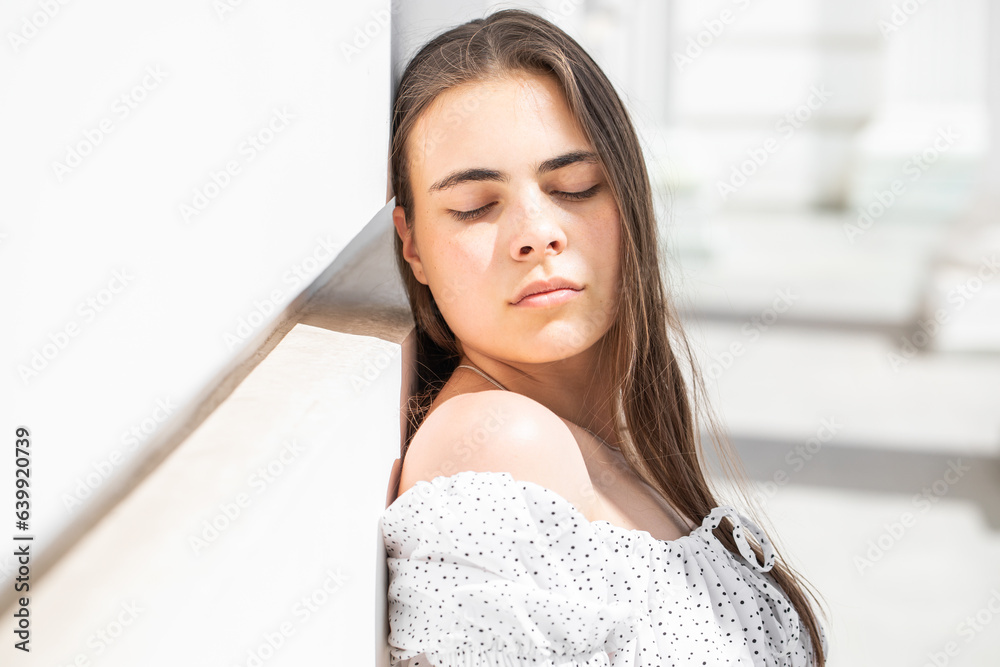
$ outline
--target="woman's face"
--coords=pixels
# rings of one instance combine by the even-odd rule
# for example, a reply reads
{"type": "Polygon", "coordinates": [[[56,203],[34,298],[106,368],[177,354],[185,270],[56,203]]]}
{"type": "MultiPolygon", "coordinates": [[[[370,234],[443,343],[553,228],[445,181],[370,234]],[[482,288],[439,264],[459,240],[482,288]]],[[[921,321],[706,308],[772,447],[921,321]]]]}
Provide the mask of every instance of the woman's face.
{"type": "Polygon", "coordinates": [[[402,206],[394,209],[394,222],[403,242],[403,252],[418,281],[428,285],[442,314],[468,356],[470,350],[510,363],[543,363],[568,358],[591,348],[610,328],[618,294],[620,221],[617,207],[594,150],[571,113],[555,78],[523,74],[455,87],[441,94],[416,122],[407,143],[415,218],[408,232],[402,206]],[[577,287],[517,301],[531,282],[561,279],[577,287]]]}

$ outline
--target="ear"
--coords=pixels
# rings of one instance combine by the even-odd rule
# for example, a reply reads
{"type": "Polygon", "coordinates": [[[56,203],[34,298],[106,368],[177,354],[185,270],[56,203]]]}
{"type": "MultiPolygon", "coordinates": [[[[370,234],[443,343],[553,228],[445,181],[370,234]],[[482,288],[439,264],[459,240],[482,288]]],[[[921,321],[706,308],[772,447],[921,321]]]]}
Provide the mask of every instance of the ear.
{"type": "Polygon", "coordinates": [[[402,251],[404,259],[409,263],[413,272],[415,278],[422,284],[428,285],[423,269],[411,228],[407,226],[404,210],[402,206],[396,206],[393,210],[393,222],[398,235],[402,241],[402,251]]]}

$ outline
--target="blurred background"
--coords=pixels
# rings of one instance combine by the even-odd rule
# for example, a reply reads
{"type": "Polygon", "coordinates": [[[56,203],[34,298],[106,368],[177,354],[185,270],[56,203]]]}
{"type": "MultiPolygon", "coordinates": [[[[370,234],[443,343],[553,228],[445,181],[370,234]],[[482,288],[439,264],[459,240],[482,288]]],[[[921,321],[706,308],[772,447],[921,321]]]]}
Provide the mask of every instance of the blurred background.
{"type": "MultiPolygon", "coordinates": [[[[672,292],[702,369],[714,412],[744,460],[758,509],[787,559],[819,591],[829,613],[830,665],[1000,665],[1000,138],[1000,8],[985,0],[709,0],[369,1],[187,0],[151,8],[117,0],[71,3],[17,0],[0,9],[0,128],[0,310],[11,318],[3,328],[2,429],[32,429],[35,651],[30,658],[5,644],[1,664],[366,664],[385,633],[376,588],[384,573],[370,567],[389,463],[398,453],[397,403],[410,321],[391,267],[386,168],[389,105],[395,80],[416,48],[445,28],[507,6],[533,9],[570,32],[599,63],[625,99],[647,154],[672,292]]],[[[6,545],[0,557],[1,602],[13,611],[16,564],[6,545]]],[[[13,491],[14,459],[0,459],[0,498],[13,491]]]]}
{"type": "Polygon", "coordinates": [[[676,298],[697,352],[716,413],[744,460],[760,510],[793,564],[820,591],[830,612],[831,665],[1000,665],[1000,249],[1000,62],[998,5],[978,0],[951,2],[738,0],[592,1],[541,3],[601,64],[625,97],[645,144],[676,298]]]}

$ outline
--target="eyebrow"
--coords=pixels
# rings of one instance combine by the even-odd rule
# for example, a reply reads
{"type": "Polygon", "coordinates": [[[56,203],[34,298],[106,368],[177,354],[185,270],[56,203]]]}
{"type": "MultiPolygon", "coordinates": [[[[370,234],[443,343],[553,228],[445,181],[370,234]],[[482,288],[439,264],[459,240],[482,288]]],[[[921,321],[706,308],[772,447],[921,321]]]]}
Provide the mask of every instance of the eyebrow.
{"type": "MultiPolygon", "coordinates": [[[[483,181],[506,182],[510,179],[508,174],[495,170],[480,168],[471,168],[454,172],[435,183],[428,189],[429,193],[445,190],[466,182],[478,182],[483,181]]],[[[578,162],[591,163],[598,163],[599,159],[597,154],[591,151],[578,150],[569,152],[547,160],[537,166],[536,172],[539,176],[559,169],[578,162]]]]}

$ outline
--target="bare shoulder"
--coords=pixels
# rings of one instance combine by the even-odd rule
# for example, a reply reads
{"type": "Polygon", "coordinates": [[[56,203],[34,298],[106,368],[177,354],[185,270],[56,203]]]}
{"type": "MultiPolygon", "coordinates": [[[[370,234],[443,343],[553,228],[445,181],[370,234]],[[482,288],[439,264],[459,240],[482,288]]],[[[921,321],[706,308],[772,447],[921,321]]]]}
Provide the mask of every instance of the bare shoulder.
{"type": "Polygon", "coordinates": [[[461,394],[448,399],[429,414],[414,436],[404,457],[399,486],[400,495],[416,483],[465,471],[492,472],[508,472],[515,480],[532,482],[554,491],[572,504],[590,521],[594,515],[595,494],[579,445],[564,421],[541,403],[517,393],[499,390],[486,390],[461,394]]]}

